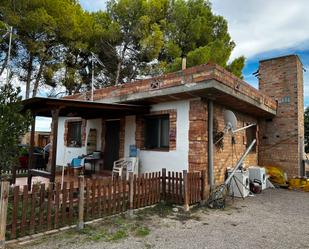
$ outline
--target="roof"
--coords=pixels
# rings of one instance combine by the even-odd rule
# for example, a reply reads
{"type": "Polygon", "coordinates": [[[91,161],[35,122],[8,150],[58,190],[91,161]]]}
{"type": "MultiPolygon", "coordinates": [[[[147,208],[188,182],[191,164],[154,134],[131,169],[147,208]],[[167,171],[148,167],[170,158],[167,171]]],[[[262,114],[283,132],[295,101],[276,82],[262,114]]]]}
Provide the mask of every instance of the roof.
{"type": "Polygon", "coordinates": [[[114,104],[94,102],[88,101],[63,99],[47,98],[36,97],[28,99],[22,101],[23,107],[23,111],[30,110],[34,115],[39,116],[51,117],[51,109],[60,109],[59,116],[70,117],[80,117],[89,119],[94,118],[115,118],[120,117],[124,115],[132,115],[142,113],[146,113],[149,111],[149,107],[145,106],[128,104],[114,104]]]}
{"type": "MultiPolygon", "coordinates": [[[[183,99],[188,99],[196,97],[206,98],[210,98],[219,103],[233,109],[260,117],[272,116],[276,115],[277,106],[277,102],[270,97],[264,94],[236,76],[216,64],[210,63],[193,67],[180,71],[148,79],[140,80],[131,83],[99,89],[94,91],[94,100],[106,103],[123,103],[146,104],[150,104],[183,99]]],[[[64,97],[67,99],[81,99],[84,97],[80,94],[64,97]]]]}

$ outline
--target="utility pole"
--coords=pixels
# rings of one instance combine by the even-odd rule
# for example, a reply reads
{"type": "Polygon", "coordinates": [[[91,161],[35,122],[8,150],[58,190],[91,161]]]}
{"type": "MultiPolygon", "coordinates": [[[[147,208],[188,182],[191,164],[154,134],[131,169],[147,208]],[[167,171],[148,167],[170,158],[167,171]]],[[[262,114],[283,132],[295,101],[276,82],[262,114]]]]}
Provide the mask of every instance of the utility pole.
{"type": "Polygon", "coordinates": [[[94,99],[94,62],[95,58],[93,52],[92,54],[92,60],[91,58],[92,62],[92,74],[91,79],[92,77],[91,84],[91,100],[93,103],[94,99]]]}
{"type": "Polygon", "coordinates": [[[93,103],[94,99],[94,71],[95,63],[101,64],[99,65],[103,68],[104,68],[104,64],[102,62],[95,54],[91,52],[92,57],[91,58],[92,67],[91,84],[91,100],[93,103]]]}

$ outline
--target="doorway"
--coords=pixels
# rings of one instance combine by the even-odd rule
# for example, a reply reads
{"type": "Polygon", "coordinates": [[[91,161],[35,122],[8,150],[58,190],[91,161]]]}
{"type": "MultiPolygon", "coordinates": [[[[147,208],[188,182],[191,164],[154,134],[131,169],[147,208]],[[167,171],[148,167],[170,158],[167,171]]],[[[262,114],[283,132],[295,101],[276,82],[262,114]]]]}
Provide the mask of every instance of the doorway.
{"type": "Polygon", "coordinates": [[[114,161],[118,160],[119,158],[120,134],[120,120],[114,120],[112,121],[106,121],[105,145],[104,154],[104,170],[112,170],[114,161]]]}

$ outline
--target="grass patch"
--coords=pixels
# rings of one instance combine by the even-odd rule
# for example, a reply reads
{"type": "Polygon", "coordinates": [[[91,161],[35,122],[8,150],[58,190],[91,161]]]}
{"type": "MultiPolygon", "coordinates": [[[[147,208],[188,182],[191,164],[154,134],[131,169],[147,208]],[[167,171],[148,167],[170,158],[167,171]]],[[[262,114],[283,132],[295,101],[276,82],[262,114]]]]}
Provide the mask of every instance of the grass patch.
{"type": "Polygon", "coordinates": [[[135,232],[135,236],[140,237],[145,237],[149,235],[150,233],[150,229],[147,227],[141,227],[137,228],[135,232]]]}
{"type": "Polygon", "coordinates": [[[119,229],[121,230],[118,230],[115,232],[108,235],[107,238],[108,241],[117,241],[128,237],[128,233],[127,230],[123,229],[119,229]]]}

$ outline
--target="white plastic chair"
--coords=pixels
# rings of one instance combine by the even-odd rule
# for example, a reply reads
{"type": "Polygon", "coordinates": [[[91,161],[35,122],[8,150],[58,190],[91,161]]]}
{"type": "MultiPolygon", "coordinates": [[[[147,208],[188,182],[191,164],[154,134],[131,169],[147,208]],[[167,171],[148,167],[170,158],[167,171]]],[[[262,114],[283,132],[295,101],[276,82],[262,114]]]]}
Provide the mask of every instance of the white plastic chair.
{"type": "Polygon", "coordinates": [[[128,179],[129,175],[128,173],[131,172],[135,173],[133,174],[138,174],[138,162],[139,162],[137,157],[125,157],[127,158],[122,158],[114,162],[112,176],[113,178],[114,174],[116,174],[120,177],[123,177],[124,171],[126,174],[125,178],[128,179]]]}
{"type": "Polygon", "coordinates": [[[126,160],[125,162],[124,158],[122,158],[114,162],[113,166],[112,175],[112,180],[114,176],[116,174],[120,177],[122,177],[124,169],[126,165],[126,160]]]}

